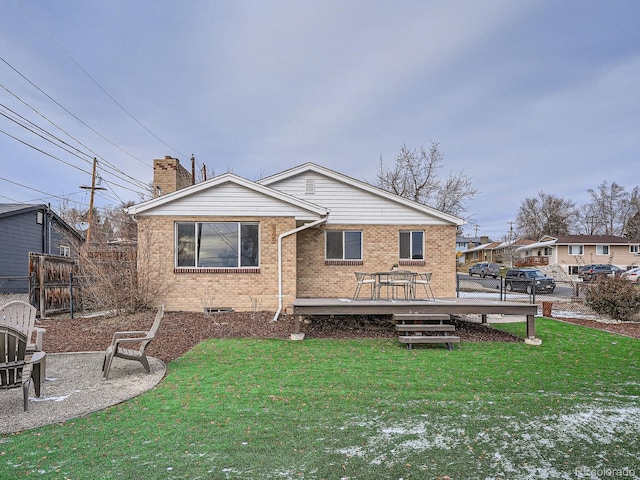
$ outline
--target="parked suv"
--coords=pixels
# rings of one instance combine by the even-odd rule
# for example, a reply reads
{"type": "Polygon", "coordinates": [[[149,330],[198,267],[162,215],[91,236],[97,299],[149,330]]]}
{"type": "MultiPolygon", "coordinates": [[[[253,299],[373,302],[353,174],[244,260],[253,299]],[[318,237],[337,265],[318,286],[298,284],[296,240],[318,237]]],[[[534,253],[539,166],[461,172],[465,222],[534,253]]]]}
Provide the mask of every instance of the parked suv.
{"type": "Polygon", "coordinates": [[[499,275],[500,269],[499,264],[484,262],[474,264],[469,270],[469,276],[476,274],[483,278],[489,276],[495,278],[499,275]]]}
{"type": "Polygon", "coordinates": [[[615,266],[607,264],[596,264],[592,265],[588,265],[580,268],[578,273],[578,277],[582,279],[585,283],[596,279],[601,276],[607,276],[615,274],[621,273],[622,270],[615,266]]]}
{"type": "Polygon", "coordinates": [[[512,269],[508,270],[505,276],[505,287],[507,291],[521,291],[529,294],[536,293],[551,293],[555,290],[556,284],[554,279],[546,276],[538,269],[522,268],[517,269],[512,269]]]}

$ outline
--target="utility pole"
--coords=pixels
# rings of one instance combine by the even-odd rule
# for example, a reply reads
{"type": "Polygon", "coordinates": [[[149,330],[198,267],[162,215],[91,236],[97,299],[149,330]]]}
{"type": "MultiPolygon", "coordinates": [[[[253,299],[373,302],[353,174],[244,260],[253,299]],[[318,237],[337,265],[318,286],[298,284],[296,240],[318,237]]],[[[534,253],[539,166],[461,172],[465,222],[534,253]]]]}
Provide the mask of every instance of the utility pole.
{"type": "Polygon", "coordinates": [[[87,247],[90,242],[91,232],[93,220],[93,210],[95,190],[106,190],[106,188],[100,186],[96,186],[96,178],[97,160],[94,156],[93,162],[92,179],[91,186],[80,186],[80,188],[85,189],[91,190],[90,197],[90,204],[89,209],[88,222],[89,226],[87,230],[86,241],[87,247]]]}

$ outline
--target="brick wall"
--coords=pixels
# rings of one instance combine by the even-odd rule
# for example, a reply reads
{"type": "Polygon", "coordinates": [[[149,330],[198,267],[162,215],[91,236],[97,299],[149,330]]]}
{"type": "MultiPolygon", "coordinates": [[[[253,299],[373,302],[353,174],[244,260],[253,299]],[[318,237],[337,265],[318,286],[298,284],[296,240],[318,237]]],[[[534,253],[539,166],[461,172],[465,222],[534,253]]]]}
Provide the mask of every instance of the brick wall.
{"type": "Polygon", "coordinates": [[[154,197],[167,194],[186,187],[192,185],[192,174],[181,165],[178,159],[166,156],[162,159],[155,159],[153,165],[153,171],[154,175],[153,179],[154,197]],[[158,191],[158,186],[161,189],[158,191]]]}
{"type": "MultiPolygon", "coordinates": [[[[400,265],[399,268],[419,272],[432,272],[432,288],[436,297],[455,297],[455,270],[456,266],[455,245],[456,227],[452,226],[380,225],[350,225],[346,226],[332,225],[324,228],[306,230],[298,234],[298,297],[344,297],[348,298],[352,297],[356,287],[354,271],[370,272],[390,270],[393,264],[399,263],[399,230],[425,230],[425,265],[400,265]],[[359,264],[335,265],[325,265],[324,252],[324,231],[329,228],[334,229],[363,230],[363,261],[359,264]]],[[[367,295],[364,291],[360,295],[367,295]]]]}
{"type": "MultiPolygon", "coordinates": [[[[223,308],[231,308],[237,311],[265,310],[275,312],[278,305],[278,237],[281,233],[296,228],[295,218],[268,218],[246,217],[233,220],[251,222],[260,221],[260,273],[176,273],[174,267],[175,250],[174,227],[175,218],[150,216],[139,218],[139,261],[138,270],[142,278],[156,286],[159,291],[158,295],[168,311],[203,311],[204,307],[223,308]]],[[[296,273],[295,264],[296,248],[295,235],[283,238],[283,306],[290,306],[296,296],[296,273]]],[[[179,221],[229,221],[229,217],[181,217],[179,221]]]]}
{"type": "MultiPolygon", "coordinates": [[[[174,218],[150,216],[139,218],[139,271],[142,279],[153,284],[168,311],[203,311],[204,307],[231,308],[237,311],[265,310],[275,312],[278,305],[278,282],[277,241],[280,234],[295,228],[297,224],[293,218],[241,218],[237,221],[260,221],[260,273],[176,273],[174,267],[175,246],[174,231],[174,218]]],[[[328,227],[312,228],[283,239],[283,306],[289,310],[295,297],[352,297],[355,289],[355,271],[388,271],[394,263],[398,263],[398,231],[403,230],[425,230],[425,264],[399,267],[419,272],[433,272],[432,287],[436,297],[455,297],[455,240],[456,228],[452,226],[394,226],[350,225],[344,229],[363,230],[364,261],[360,264],[338,265],[324,265],[324,232],[327,228],[341,229],[340,225],[328,227]]],[[[229,221],[228,217],[181,217],[179,221],[229,221]]]]}

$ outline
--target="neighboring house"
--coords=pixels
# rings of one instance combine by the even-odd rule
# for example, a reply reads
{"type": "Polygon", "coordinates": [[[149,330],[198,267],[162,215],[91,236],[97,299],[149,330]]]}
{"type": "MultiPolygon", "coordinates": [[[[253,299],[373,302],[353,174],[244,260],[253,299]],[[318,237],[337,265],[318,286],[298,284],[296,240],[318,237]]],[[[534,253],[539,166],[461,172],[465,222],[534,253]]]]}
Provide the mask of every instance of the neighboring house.
{"type": "Polygon", "coordinates": [[[591,264],[610,264],[625,269],[640,265],[640,240],[630,240],[622,237],[607,235],[570,235],[557,237],[545,236],[538,242],[518,248],[517,252],[525,257],[525,260],[539,258],[544,260],[550,265],[556,265],[562,267],[569,275],[575,275],[580,266],[591,264]]]}
{"type": "Polygon", "coordinates": [[[463,220],[317,165],[308,163],[255,182],[227,173],[198,184],[180,187],[186,171],[175,158],[154,159],[154,185],[163,195],[127,209],[138,221],[139,270],[167,286],[161,298],[168,310],[200,311],[232,308],[237,311],[259,310],[286,311],[296,298],[351,298],[355,289],[355,271],[388,271],[394,265],[417,272],[433,272],[432,285],[436,296],[455,296],[455,248],[456,230],[463,220]]]}
{"type": "Polygon", "coordinates": [[[0,293],[22,293],[28,291],[28,281],[24,278],[16,279],[16,277],[27,277],[29,273],[29,252],[65,256],[75,256],[82,241],[81,235],[65,222],[46,205],[42,204],[33,205],[23,204],[0,204],[0,293]]]}
{"type": "Polygon", "coordinates": [[[458,258],[459,263],[465,263],[465,257],[464,252],[470,248],[472,248],[475,246],[488,243],[489,241],[488,237],[470,237],[456,236],[456,254],[458,258]]]}
{"type": "Polygon", "coordinates": [[[462,253],[466,262],[486,262],[501,263],[511,265],[514,252],[521,246],[529,244],[534,242],[530,240],[523,239],[519,239],[511,242],[489,242],[476,246],[472,246],[462,253]]]}

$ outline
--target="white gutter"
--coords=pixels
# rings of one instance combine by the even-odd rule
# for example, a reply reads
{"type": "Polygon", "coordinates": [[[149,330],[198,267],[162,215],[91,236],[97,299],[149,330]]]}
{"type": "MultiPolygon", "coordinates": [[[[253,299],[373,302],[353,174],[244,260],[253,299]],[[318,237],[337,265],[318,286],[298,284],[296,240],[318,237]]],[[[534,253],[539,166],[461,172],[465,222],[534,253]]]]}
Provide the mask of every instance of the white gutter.
{"type": "Polygon", "coordinates": [[[328,214],[324,218],[320,219],[283,233],[279,235],[278,240],[278,308],[272,321],[276,322],[282,309],[283,295],[282,288],[283,290],[282,281],[282,240],[286,237],[299,232],[326,222],[328,218],[328,214]]]}

